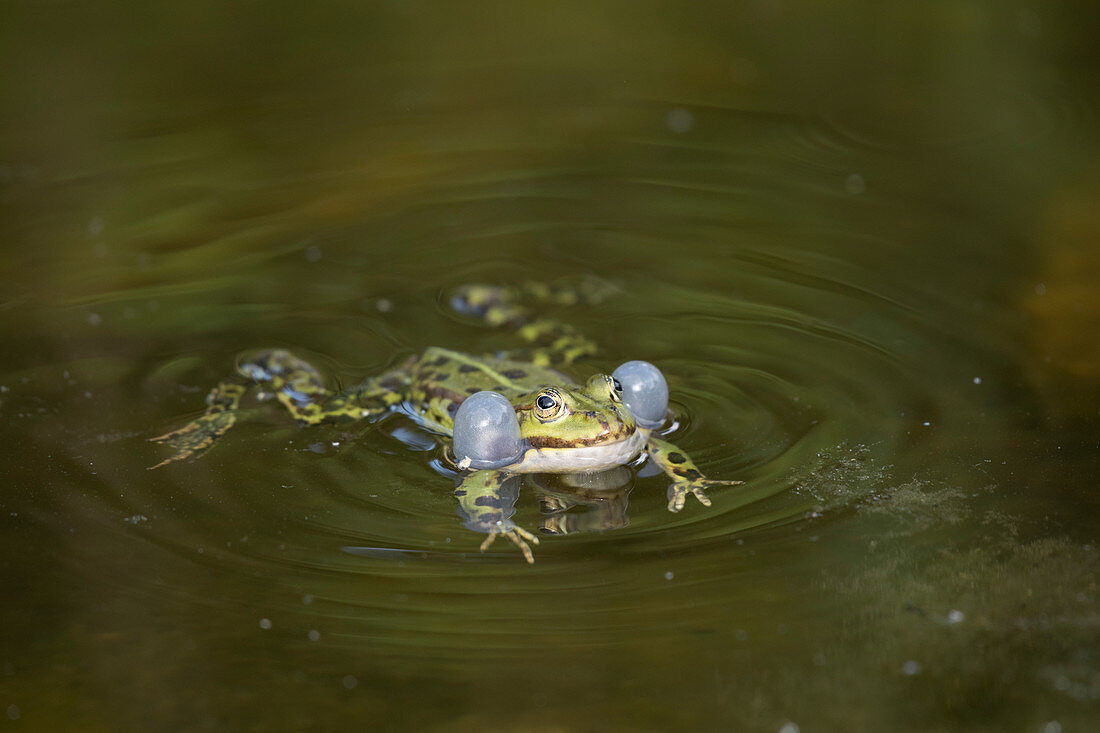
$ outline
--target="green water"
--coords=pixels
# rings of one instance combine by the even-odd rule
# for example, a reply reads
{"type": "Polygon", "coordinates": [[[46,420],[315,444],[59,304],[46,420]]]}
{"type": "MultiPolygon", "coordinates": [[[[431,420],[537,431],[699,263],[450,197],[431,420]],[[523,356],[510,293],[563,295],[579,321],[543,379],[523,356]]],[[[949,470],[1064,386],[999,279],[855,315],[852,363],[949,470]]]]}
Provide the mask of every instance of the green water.
{"type": "MultiPolygon", "coordinates": [[[[1095,488],[1100,461],[1100,139],[1096,8],[1082,2],[720,2],[54,3],[11,0],[0,9],[0,477],[0,727],[31,730],[828,731],[1088,731],[1100,728],[1100,502],[1095,488]],[[311,358],[335,384],[352,384],[432,344],[476,352],[514,346],[508,336],[450,314],[445,295],[461,282],[538,280],[581,275],[605,277],[622,291],[600,307],[548,309],[601,344],[601,353],[571,370],[578,378],[634,358],[656,362],[669,378],[679,425],[672,436],[710,476],[745,479],[746,486],[711,490],[714,505],[667,513],[663,478],[631,475],[626,490],[576,516],[615,515],[625,527],[544,537],[531,567],[503,542],[479,554],[480,537],[462,527],[435,445],[404,418],[353,426],[299,429],[277,407],[260,405],[203,458],[149,471],[167,452],[146,439],[187,422],[242,349],[279,345],[311,358]]],[[[542,524],[539,487],[524,485],[515,519],[533,532],[542,524]]]]}

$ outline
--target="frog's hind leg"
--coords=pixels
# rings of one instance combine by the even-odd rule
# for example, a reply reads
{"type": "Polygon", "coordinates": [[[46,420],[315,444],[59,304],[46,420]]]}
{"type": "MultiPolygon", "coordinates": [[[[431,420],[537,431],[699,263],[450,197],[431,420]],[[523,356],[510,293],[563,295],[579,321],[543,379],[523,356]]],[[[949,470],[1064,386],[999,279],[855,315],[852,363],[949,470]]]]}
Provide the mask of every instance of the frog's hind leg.
{"type": "Polygon", "coordinates": [[[480,284],[465,285],[457,289],[450,299],[452,308],[462,314],[474,317],[493,327],[512,326],[529,347],[502,353],[503,358],[530,362],[540,366],[568,365],[583,357],[594,355],[597,350],[596,344],[571,326],[548,318],[538,317],[527,303],[561,305],[594,304],[602,301],[615,291],[613,286],[595,277],[565,279],[549,283],[531,282],[513,286],[499,286],[480,284]]]}
{"type": "Polygon", "coordinates": [[[239,404],[247,389],[247,385],[239,381],[231,379],[219,382],[206,397],[207,408],[205,414],[183,427],[148,440],[165,444],[175,450],[174,454],[151,467],[153,469],[200,454],[207,449],[236,422],[239,404]]]}
{"type": "Polygon", "coordinates": [[[250,385],[259,385],[261,398],[274,396],[300,424],[310,425],[358,420],[380,415],[401,401],[407,379],[402,370],[395,370],[350,389],[335,393],[325,387],[320,373],[309,363],[284,350],[267,350],[248,355],[239,362],[237,369],[239,376],[222,381],[207,395],[207,410],[203,415],[182,428],[150,440],[168,445],[176,451],[172,456],[157,464],[155,468],[201,454],[236,423],[240,404],[250,385]]]}
{"type": "Polygon", "coordinates": [[[407,370],[403,368],[391,371],[340,392],[334,392],[327,388],[318,370],[307,362],[284,350],[271,350],[257,353],[242,360],[238,366],[238,372],[261,387],[261,397],[274,396],[300,424],[309,425],[354,421],[379,415],[387,411],[402,400],[408,383],[407,370]]]}

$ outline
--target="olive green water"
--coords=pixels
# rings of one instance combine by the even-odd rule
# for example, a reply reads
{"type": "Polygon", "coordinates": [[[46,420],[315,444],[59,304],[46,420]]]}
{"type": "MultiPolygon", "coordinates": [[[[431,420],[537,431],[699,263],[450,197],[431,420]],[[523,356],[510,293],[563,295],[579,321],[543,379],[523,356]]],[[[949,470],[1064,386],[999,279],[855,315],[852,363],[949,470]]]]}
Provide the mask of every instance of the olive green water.
{"type": "MultiPolygon", "coordinates": [[[[0,8],[0,476],[0,727],[31,730],[830,731],[1089,731],[1100,727],[1100,612],[1097,472],[1100,467],[1100,190],[1096,10],[1084,3],[990,2],[505,3],[14,3],[0,8]],[[479,554],[480,537],[462,527],[432,439],[403,418],[349,427],[299,428],[274,406],[259,405],[205,457],[149,472],[167,451],[145,440],[189,420],[243,348],[286,346],[320,364],[334,384],[351,384],[433,344],[476,352],[513,346],[508,336],[451,315],[445,295],[462,282],[552,279],[591,273],[618,284],[621,294],[598,307],[548,311],[601,343],[601,354],[571,370],[578,378],[638,357],[658,364],[669,378],[680,426],[672,436],[710,476],[746,479],[746,486],[711,490],[714,506],[666,512],[662,477],[633,476],[627,488],[575,516],[628,518],[623,528],[544,537],[531,567],[503,542],[479,554]]],[[[538,486],[524,485],[516,521],[535,532],[542,522],[538,486]]]]}

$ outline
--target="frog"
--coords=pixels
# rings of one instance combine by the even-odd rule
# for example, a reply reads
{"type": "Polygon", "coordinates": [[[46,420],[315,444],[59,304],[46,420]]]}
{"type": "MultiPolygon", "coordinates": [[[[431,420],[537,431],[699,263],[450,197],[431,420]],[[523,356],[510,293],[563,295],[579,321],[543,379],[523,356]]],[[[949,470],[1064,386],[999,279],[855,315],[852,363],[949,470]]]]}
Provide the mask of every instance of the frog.
{"type": "Polygon", "coordinates": [[[466,528],[486,535],[479,549],[486,551],[499,536],[508,539],[531,564],[539,537],[513,521],[520,477],[530,474],[587,475],[650,461],[669,478],[667,510],[680,513],[690,495],[705,507],[711,506],[707,488],[742,484],[741,480],[708,479],[686,452],[664,438],[669,419],[667,382],[657,366],[641,360],[626,361],[610,374],[598,373],[579,383],[561,371],[596,353],[596,344],[569,324],[538,315],[538,307],[600,303],[613,288],[602,281],[587,277],[578,281],[459,285],[448,302],[457,314],[491,327],[510,329],[521,342],[517,349],[477,354],[431,345],[394,368],[346,389],[332,390],[317,367],[286,349],[270,348],[240,355],[235,374],[217,383],[207,394],[205,413],[182,427],[149,439],[174,450],[153,469],[202,456],[242,417],[242,400],[254,389],[260,400],[276,400],[302,427],[380,419],[403,412],[439,438],[457,479],[453,493],[466,528]]]}

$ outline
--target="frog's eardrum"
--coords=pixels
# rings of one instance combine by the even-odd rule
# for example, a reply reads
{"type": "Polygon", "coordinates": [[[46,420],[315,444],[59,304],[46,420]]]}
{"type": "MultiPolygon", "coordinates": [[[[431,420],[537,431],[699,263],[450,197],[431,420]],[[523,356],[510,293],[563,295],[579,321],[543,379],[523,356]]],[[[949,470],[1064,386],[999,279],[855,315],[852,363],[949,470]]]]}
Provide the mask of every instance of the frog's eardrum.
{"type": "Polygon", "coordinates": [[[514,406],[502,395],[493,391],[481,391],[470,396],[461,404],[454,417],[453,440],[455,459],[461,467],[468,458],[468,467],[475,469],[499,468],[515,462],[524,451],[514,406]]]}
{"type": "Polygon", "coordinates": [[[646,361],[634,360],[620,365],[613,373],[613,377],[619,381],[623,388],[622,400],[630,410],[641,428],[654,429],[659,427],[665,422],[668,405],[669,392],[666,380],[658,368],[646,361]]]}

